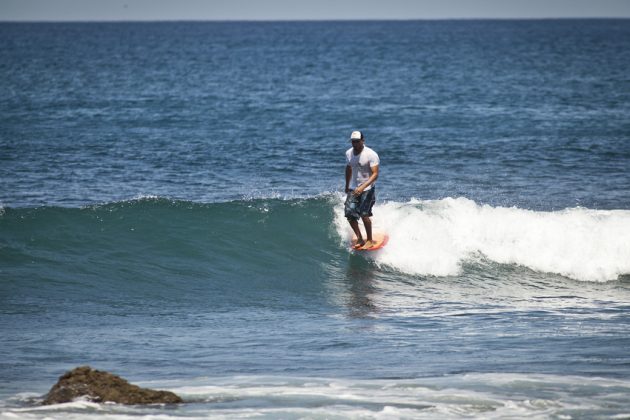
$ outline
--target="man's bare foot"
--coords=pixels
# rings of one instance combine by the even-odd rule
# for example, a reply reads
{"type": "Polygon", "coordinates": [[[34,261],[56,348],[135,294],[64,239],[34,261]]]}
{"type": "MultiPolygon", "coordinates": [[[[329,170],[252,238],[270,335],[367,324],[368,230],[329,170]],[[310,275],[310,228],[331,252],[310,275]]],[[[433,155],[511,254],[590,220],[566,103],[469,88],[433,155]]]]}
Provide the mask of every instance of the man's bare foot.
{"type": "Polygon", "coordinates": [[[358,238],[355,244],[354,244],[352,248],[355,249],[360,249],[365,245],[365,241],[361,238],[359,240],[358,238]]]}
{"type": "Polygon", "coordinates": [[[364,243],[364,245],[360,248],[365,249],[369,249],[376,245],[376,242],[369,240],[364,243]]]}

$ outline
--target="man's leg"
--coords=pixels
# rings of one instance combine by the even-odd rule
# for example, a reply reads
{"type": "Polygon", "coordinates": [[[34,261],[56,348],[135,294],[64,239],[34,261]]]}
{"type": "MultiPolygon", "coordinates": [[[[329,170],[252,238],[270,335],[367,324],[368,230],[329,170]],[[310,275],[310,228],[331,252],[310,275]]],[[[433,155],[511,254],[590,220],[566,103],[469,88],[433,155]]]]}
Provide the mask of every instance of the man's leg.
{"type": "Polygon", "coordinates": [[[358,222],[358,220],[350,218],[348,218],[349,223],[355,234],[357,238],[357,242],[354,247],[359,247],[364,245],[365,241],[363,240],[362,236],[358,222]]]}
{"type": "Polygon", "coordinates": [[[361,197],[360,212],[363,223],[365,227],[367,237],[366,246],[368,248],[373,245],[372,228],[372,223],[370,217],[372,214],[372,208],[375,202],[375,188],[371,187],[373,188],[363,193],[361,197]]]}
{"type": "Polygon", "coordinates": [[[373,238],[372,237],[372,224],[371,220],[369,216],[363,216],[362,219],[366,231],[367,239],[368,242],[372,242],[373,238]]]}

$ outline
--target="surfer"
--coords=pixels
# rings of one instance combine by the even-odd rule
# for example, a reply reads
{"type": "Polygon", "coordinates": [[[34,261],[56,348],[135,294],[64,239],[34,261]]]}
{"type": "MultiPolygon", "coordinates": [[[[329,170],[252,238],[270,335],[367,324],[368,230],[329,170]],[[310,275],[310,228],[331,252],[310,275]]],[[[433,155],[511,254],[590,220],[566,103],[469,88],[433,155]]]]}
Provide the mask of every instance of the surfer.
{"type": "Polygon", "coordinates": [[[371,218],[373,206],[375,202],[375,182],[378,177],[380,160],[376,152],[365,145],[365,141],[363,133],[359,131],[352,131],[350,139],[353,146],[346,151],[345,190],[347,196],[344,207],[345,215],[357,238],[354,249],[373,247],[372,226],[371,218]],[[367,242],[363,237],[358,222],[360,218],[363,222],[366,232],[367,242]]]}

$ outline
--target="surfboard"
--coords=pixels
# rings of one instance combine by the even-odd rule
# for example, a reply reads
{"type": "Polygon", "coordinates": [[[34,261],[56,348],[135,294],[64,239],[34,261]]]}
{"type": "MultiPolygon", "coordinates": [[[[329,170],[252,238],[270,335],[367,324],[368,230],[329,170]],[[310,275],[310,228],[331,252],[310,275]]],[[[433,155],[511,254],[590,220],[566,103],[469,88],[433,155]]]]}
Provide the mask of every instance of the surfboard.
{"type": "Polygon", "coordinates": [[[354,248],[357,241],[357,237],[353,237],[351,243],[351,250],[362,251],[373,251],[378,250],[382,248],[388,243],[389,237],[386,233],[373,233],[373,241],[375,244],[369,248],[354,248]]]}

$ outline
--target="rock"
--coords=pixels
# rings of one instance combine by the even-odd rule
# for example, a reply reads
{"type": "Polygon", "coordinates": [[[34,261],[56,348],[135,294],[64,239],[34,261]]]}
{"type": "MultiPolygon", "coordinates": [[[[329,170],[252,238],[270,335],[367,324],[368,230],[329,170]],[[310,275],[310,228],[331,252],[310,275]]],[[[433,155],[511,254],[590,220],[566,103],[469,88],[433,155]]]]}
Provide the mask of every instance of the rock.
{"type": "Polygon", "coordinates": [[[64,374],[45,396],[43,405],[55,404],[69,402],[78,397],[85,396],[93,402],[113,402],[121,404],[166,404],[183,403],[182,399],[174,393],[167,391],[160,391],[143,388],[130,384],[120,377],[104,371],[95,370],[88,366],[81,366],[64,374]]]}

